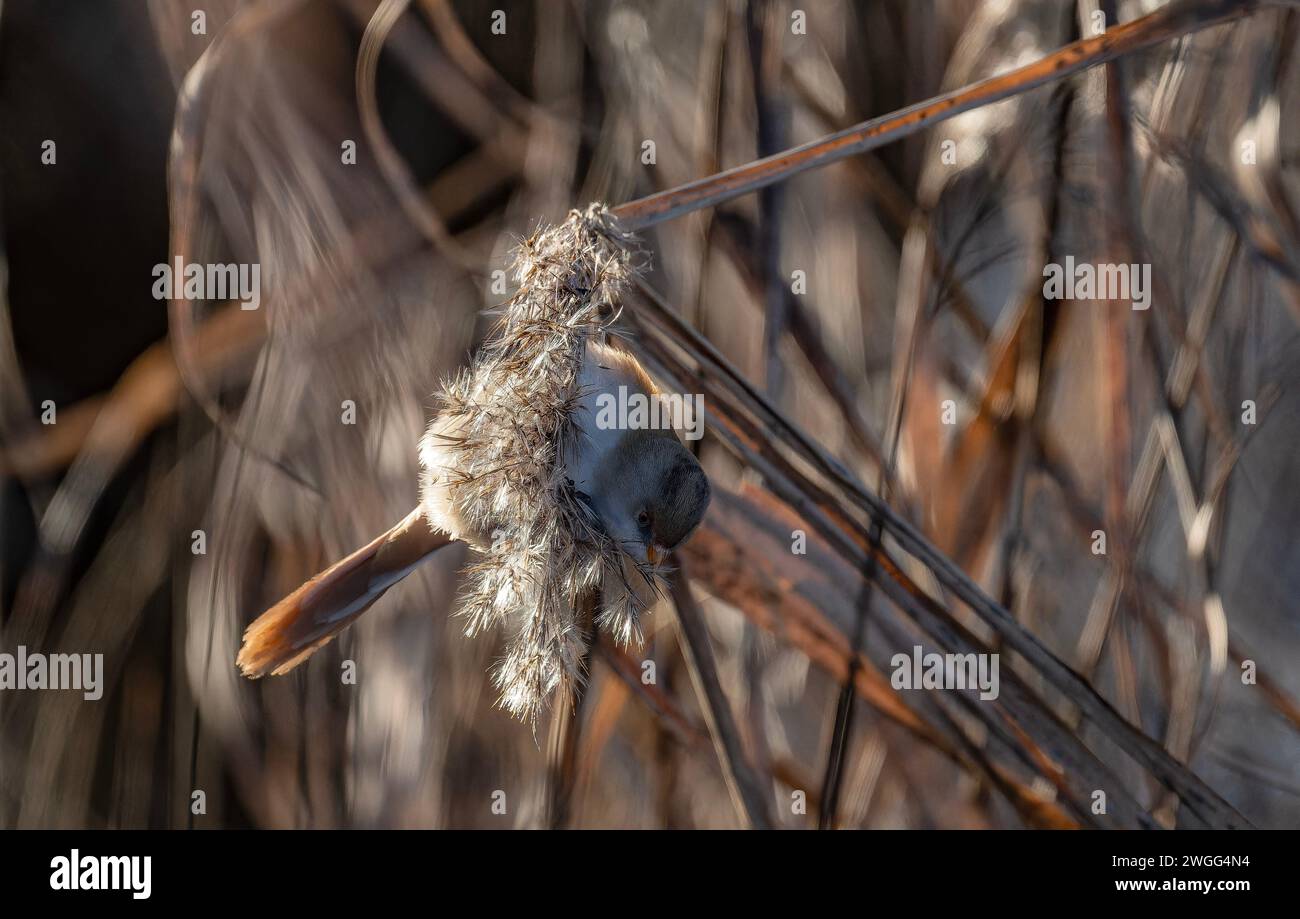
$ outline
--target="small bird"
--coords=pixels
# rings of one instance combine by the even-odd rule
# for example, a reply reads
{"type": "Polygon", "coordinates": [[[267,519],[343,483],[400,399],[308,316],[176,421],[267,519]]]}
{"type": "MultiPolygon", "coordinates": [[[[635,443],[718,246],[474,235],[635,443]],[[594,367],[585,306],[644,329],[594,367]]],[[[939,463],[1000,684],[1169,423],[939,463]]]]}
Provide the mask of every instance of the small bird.
{"type": "MultiPolygon", "coordinates": [[[[564,474],[579,501],[588,508],[605,536],[614,541],[647,583],[669,554],[697,528],[709,504],[711,487],[699,463],[671,429],[603,429],[597,423],[599,397],[658,396],[656,387],[632,354],[591,340],[578,376],[578,396],[572,421],[578,433],[564,452],[564,474]]],[[[247,628],[237,664],[248,677],[287,673],[354,621],[382,595],[438,549],[457,539],[482,552],[491,552],[494,521],[469,519],[458,496],[460,457],[456,449],[467,415],[441,414],[432,421],[420,443],[421,503],[396,526],[319,574],[264,613],[247,628]]],[[[644,585],[633,580],[645,602],[644,585]]]]}
{"type": "Polygon", "coordinates": [[[637,272],[636,241],[599,202],[523,240],[514,259],[519,289],[505,304],[497,327],[468,367],[442,386],[439,412],[420,441],[420,504],[392,529],[318,575],[261,615],[248,628],[236,662],[247,677],[286,673],[326,643],[431,554],[455,539],[468,543],[478,554],[464,572],[466,585],[460,604],[470,634],[500,626],[506,631],[506,652],[493,674],[503,708],[533,723],[551,692],[566,681],[581,681],[587,634],[576,608],[593,596],[598,602],[594,624],[625,644],[640,636],[639,617],[653,602],[666,556],[697,528],[709,504],[709,483],[699,463],[670,429],[632,426],[632,414],[620,412],[621,428],[597,408],[606,399],[657,398],[656,387],[634,356],[606,341],[637,272]]]}

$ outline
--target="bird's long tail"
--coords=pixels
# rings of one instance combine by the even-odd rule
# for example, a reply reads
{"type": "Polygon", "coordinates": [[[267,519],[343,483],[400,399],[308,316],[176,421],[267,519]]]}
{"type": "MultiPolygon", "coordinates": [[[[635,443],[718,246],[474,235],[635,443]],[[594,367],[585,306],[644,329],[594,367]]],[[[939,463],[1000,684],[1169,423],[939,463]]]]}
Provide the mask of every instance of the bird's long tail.
{"type": "Polygon", "coordinates": [[[432,553],[452,541],[450,536],[432,530],[418,507],[384,534],[318,574],[262,614],[245,630],[243,644],[236,662],[244,675],[251,678],[287,673],[346,628],[392,586],[405,577],[432,553]]]}

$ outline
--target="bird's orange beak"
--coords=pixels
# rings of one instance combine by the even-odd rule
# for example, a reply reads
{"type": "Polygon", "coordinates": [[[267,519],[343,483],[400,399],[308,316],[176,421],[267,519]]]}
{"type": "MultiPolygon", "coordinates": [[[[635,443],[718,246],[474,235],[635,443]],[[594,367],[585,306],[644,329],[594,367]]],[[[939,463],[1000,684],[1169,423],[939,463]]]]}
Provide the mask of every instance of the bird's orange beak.
{"type": "Polygon", "coordinates": [[[657,564],[659,554],[659,550],[653,545],[646,545],[646,556],[649,563],[653,565],[657,564]]]}

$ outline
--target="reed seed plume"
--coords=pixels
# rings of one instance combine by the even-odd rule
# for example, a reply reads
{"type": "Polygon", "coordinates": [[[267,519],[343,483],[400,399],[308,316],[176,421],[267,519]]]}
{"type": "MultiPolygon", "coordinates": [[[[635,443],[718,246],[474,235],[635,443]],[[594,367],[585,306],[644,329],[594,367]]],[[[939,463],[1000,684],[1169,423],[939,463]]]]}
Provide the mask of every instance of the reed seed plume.
{"type": "Polygon", "coordinates": [[[492,539],[468,570],[462,609],[470,636],[497,626],[507,629],[507,648],[494,674],[502,706],[521,719],[535,721],[550,694],[565,680],[581,681],[586,638],[576,613],[580,597],[599,591],[603,607],[596,620],[624,643],[637,634],[636,620],[645,605],[624,573],[623,554],[565,476],[564,458],[585,433],[577,425],[578,376],[589,338],[604,334],[618,314],[622,297],[637,272],[634,238],[621,230],[604,205],[593,204],[557,225],[537,231],[517,249],[513,268],[520,288],[505,305],[498,325],[471,365],[442,386],[441,416],[455,433],[448,452],[454,457],[452,479],[447,486],[458,516],[492,539]]]}

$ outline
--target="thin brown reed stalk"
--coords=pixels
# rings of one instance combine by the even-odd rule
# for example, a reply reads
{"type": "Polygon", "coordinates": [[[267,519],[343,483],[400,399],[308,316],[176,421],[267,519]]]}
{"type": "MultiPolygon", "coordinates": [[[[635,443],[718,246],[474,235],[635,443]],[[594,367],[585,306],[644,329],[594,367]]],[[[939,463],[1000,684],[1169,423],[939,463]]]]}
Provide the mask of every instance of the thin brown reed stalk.
{"type": "Polygon", "coordinates": [[[706,626],[689,586],[689,573],[679,558],[679,569],[672,582],[672,594],[683,639],[682,648],[723,773],[740,818],[749,829],[769,829],[772,825],[769,811],[770,787],[755,772],[745,756],[743,744],[727,699],[722,690],[706,626]]]}
{"type": "Polygon", "coordinates": [[[1000,75],[868,121],[820,139],[693,182],[632,201],[612,209],[627,230],[636,231],[704,207],[714,206],[800,174],[882,146],[962,113],[1012,97],[1144,48],[1249,14],[1258,6],[1259,0],[1180,0],[1141,18],[1113,27],[1101,35],[1079,40],[1035,62],[1000,75]]]}

